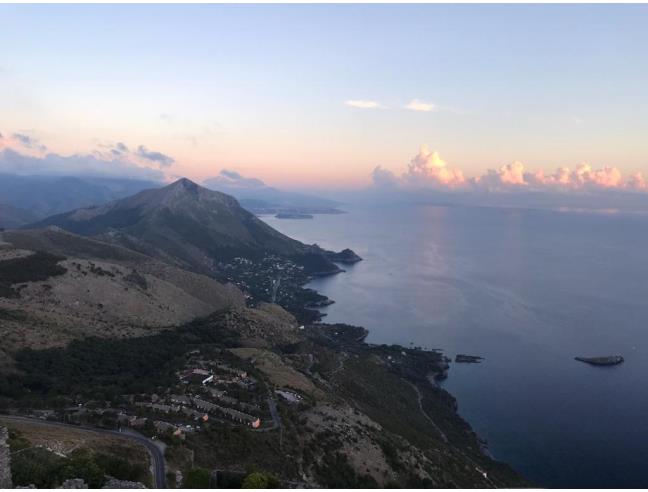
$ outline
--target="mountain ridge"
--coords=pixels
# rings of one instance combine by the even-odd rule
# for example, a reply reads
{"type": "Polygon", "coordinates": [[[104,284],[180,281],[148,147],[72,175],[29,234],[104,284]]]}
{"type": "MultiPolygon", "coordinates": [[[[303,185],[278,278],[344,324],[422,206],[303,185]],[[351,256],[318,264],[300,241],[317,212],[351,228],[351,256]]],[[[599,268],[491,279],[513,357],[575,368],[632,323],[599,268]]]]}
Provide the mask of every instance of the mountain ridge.
{"type": "Polygon", "coordinates": [[[28,227],[40,228],[54,225],[77,234],[93,237],[112,244],[117,244],[151,256],[160,258],[185,268],[214,275],[218,275],[218,263],[238,257],[257,259],[272,254],[291,259],[303,267],[306,274],[315,275],[336,273],[342,270],[316,245],[307,245],[283,235],[242,207],[235,198],[223,193],[205,188],[186,178],[182,178],[162,188],[144,190],[134,195],[99,206],[83,208],[50,217],[28,227]]]}
{"type": "Polygon", "coordinates": [[[155,187],[157,182],[134,179],[71,175],[24,175],[0,173],[0,202],[30,212],[31,218],[26,222],[32,222],[56,214],[62,213],[82,207],[98,205],[128,196],[147,188],[155,187]]]}

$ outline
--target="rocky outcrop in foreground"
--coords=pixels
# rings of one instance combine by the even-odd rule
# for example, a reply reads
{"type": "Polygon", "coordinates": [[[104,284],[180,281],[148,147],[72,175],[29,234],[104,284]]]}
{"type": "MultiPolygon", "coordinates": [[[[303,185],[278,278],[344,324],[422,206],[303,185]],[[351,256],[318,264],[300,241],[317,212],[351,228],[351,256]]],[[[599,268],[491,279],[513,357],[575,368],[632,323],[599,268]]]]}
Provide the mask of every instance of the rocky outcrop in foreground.
{"type": "Polygon", "coordinates": [[[11,472],[10,467],[10,451],[7,443],[8,439],[8,430],[4,427],[0,427],[0,489],[7,489],[12,488],[11,472]]]}

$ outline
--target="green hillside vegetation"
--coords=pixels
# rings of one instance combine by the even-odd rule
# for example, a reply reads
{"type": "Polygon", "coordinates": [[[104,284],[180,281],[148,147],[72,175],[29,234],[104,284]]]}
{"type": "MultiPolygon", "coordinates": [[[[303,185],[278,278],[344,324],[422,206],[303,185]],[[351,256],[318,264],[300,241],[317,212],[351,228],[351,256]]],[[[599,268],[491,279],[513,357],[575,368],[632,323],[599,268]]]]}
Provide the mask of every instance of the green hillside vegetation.
{"type": "Polygon", "coordinates": [[[44,252],[37,252],[28,256],[8,259],[0,262],[0,297],[16,297],[19,295],[18,290],[12,287],[12,285],[26,282],[43,281],[51,277],[65,274],[67,270],[58,264],[66,258],[44,252]]]}
{"type": "Polygon", "coordinates": [[[67,347],[40,350],[24,349],[15,354],[17,374],[0,374],[0,406],[5,398],[16,398],[26,404],[42,405],[59,397],[70,395],[81,395],[87,398],[111,400],[124,393],[143,393],[156,388],[172,386],[176,380],[175,372],[184,365],[184,356],[191,348],[208,344],[214,344],[220,347],[238,347],[238,335],[214,323],[209,319],[195,321],[175,330],[167,330],[153,336],[122,339],[90,338],[72,341],[67,347]]]}
{"type": "Polygon", "coordinates": [[[26,487],[33,484],[38,488],[59,488],[66,479],[83,479],[90,488],[100,488],[107,482],[107,475],[121,480],[147,483],[150,481],[148,467],[132,456],[124,455],[125,450],[122,446],[114,450],[105,450],[101,452],[83,448],[76,449],[67,456],[62,456],[42,447],[35,447],[16,430],[11,429],[9,433],[9,443],[12,454],[11,467],[13,481],[15,486],[26,487]]]}

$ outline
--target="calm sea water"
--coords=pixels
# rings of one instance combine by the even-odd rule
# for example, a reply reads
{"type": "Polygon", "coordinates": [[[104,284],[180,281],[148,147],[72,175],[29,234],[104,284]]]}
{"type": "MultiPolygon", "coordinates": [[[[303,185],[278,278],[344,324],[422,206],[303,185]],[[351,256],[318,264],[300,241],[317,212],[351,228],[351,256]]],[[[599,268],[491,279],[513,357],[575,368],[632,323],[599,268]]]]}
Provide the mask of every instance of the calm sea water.
{"type": "Polygon", "coordinates": [[[644,217],[461,207],[410,206],[382,208],[376,207],[351,207],[346,215],[318,216],[313,220],[264,219],[274,227],[296,239],[337,250],[350,246],[365,259],[343,274],[315,281],[310,285],[337,302],[326,309],[328,321],[363,325],[370,330],[369,341],[442,348],[452,358],[457,352],[484,356],[486,360],[480,365],[452,364],[445,387],[458,398],[460,412],[489,444],[492,454],[540,485],[567,487],[648,487],[648,219],[644,217]],[[572,360],[575,355],[605,355],[620,354],[627,359],[623,365],[607,368],[592,367],[572,360]]]}

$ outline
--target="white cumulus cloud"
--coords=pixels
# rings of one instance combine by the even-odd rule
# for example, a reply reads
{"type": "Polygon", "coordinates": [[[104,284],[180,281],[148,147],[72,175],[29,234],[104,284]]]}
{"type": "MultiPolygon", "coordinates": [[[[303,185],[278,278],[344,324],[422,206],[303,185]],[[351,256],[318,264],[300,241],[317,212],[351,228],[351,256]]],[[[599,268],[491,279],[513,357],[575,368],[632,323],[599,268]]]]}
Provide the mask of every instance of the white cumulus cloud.
{"type": "Polygon", "coordinates": [[[461,170],[449,167],[436,151],[430,151],[427,146],[423,145],[420,149],[418,154],[412,158],[408,166],[407,173],[403,176],[412,183],[418,184],[439,185],[451,187],[459,186],[465,184],[465,179],[461,170]]]}
{"type": "Polygon", "coordinates": [[[348,100],[344,102],[346,106],[355,108],[364,109],[379,109],[384,107],[378,102],[370,100],[348,100]]]}
{"type": "Polygon", "coordinates": [[[405,107],[405,109],[422,112],[429,112],[433,111],[437,109],[436,105],[432,103],[422,101],[417,99],[412,99],[405,107]]]}
{"type": "Polygon", "coordinates": [[[521,161],[514,161],[467,179],[461,169],[451,166],[435,151],[430,151],[426,146],[422,146],[418,154],[411,159],[405,171],[400,176],[379,166],[374,169],[372,175],[373,183],[379,187],[397,187],[403,190],[418,188],[449,189],[502,192],[507,191],[551,191],[555,192],[609,190],[643,192],[648,192],[648,182],[641,173],[636,173],[625,178],[619,169],[613,166],[594,167],[586,162],[571,168],[565,166],[559,167],[552,173],[541,168],[531,172],[521,161]]]}

